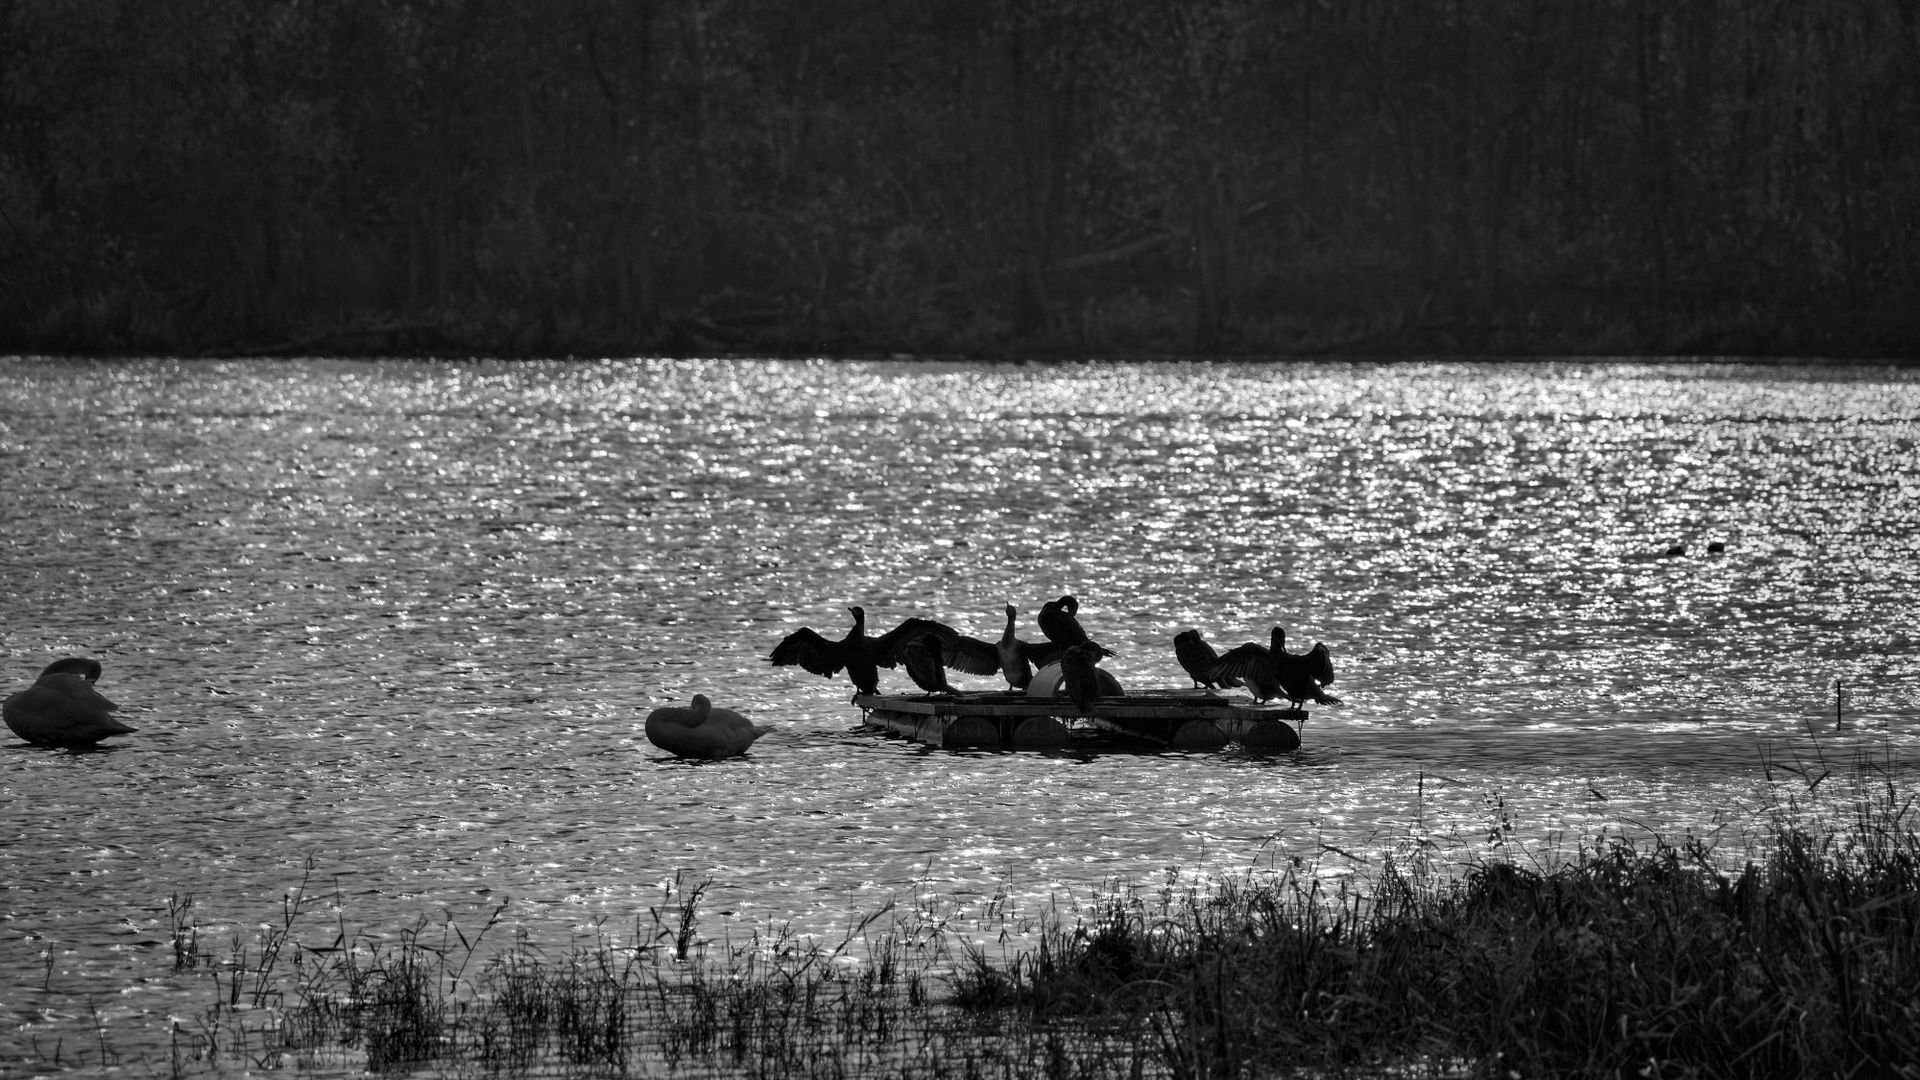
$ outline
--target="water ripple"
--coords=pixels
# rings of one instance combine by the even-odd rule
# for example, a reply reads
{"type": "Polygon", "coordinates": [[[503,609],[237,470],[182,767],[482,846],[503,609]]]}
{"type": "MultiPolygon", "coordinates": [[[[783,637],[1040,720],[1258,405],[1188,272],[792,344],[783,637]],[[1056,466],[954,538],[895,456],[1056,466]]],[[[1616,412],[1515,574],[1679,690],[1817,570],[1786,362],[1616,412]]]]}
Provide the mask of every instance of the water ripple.
{"type": "MultiPolygon", "coordinates": [[[[75,1002],[133,987],[164,998],[168,898],[191,892],[206,935],[249,933],[309,871],[339,899],[333,919],[389,934],[431,915],[480,916],[504,902],[536,937],[644,913],[678,873],[713,879],[714,931],[775,922],[825,934],[894,896],[929,891],[1037,910],[1121,882],[1240,871],[1276,857],[1376,859],[1415,839],[1467,852],[1649,828],[1737,839],[1754,834],[1799,776],[1865,759],[1905,767],[1916,758],[1916,473],[1920,386],[1909,371],[1868,367],[1628,364],[941,364],[710,360],[525,363],[69,361],[2,359],[0,637],[17,683],[57,654],[97,654],[139,735],[99,754],[3,748],[9,811],[0,827],[0,968],[49,974],[58,1021],[17,1013],[0,1051],[49,1032],[92,1033],[75,1002]],[[881,626],[918,613],[997,637],[1002,611],[1073,591],[1127,686],[1179,685],[1170,636],[1197,625],[1219,646],[1264,638],[1271,624],[1335,650],[1345,705],[1315,710],[1297,755],[941,752],[861,731],[841,683],[765,664],[771,643],[801,624],[838,634],[856,602],[881,626]],[[644,711],[703,691],[778,727],[747,758],[695,766],[665,758],[638,736],[644,711]],[[1836,679],[1847,725],[1833,730],[1836,679]]],[[[165,1044],[164,1006],[112,1020],[165,1044]]]]}

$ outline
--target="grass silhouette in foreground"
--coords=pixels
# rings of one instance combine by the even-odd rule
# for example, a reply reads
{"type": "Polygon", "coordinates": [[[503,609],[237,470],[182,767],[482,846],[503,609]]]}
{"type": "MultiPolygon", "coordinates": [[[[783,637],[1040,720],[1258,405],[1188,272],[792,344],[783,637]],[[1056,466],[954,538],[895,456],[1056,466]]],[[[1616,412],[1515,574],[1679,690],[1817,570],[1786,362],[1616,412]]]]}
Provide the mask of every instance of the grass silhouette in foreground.
{"type": "Polygon", "coordinates": [[[175,973],[205,972],[217,993],[195,1025],[177,1024],[170,1073],[183,1076],[240,1062],[328,1072],[573,1076],[883,1077],[1574,1076],[1898,1075],[1920,1061],[1920,849],[1908,797],[1888,774],[1862,765],[1836,823],[1811,830],[1793,806],[1776,812],[1771,839],[1737,862],[1698,841],[1594,842],[1551,867],[1479,857],[1443,880],[1413,858],[1387,862],[1364,882],[1319,879],[1307,865],[1199,888],[1120,891],[1090,909],[1042,915],[1022,944],[992,956],[991,933],[956,933],[931,916],[874,912],[832,944],[771,931],[738,945],[703,940],[698,931],[705,883],[677,882],[625,940],[600,939],[549,954],[500,930],[504,907],[479,931],[423,926],[395,940],[357,939],[342,926],[327,947],[293,943],[306,890],[290,896],[283,921],[223,959],[202,953],[188,902],[174,905],[175,973]]]}

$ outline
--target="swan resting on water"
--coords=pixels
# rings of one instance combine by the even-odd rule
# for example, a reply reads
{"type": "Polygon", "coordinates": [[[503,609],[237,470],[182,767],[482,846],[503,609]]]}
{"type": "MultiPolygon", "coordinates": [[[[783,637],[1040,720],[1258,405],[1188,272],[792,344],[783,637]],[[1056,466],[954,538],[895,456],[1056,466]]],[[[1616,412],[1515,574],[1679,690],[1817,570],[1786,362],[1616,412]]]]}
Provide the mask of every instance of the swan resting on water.
{"type": "Polygon", "coordinates": [[[715,759],[740,755],[746,752],[756,740],[772,731],[772,727],[755,725],[734,710],[713,707],[705,695],[695,694],[689,707],[667,706],[652,710],[645,720],[645,735],[658,748],[680,757],[715,759]]]}
{"type": "Polygon", "coordinates": [[[0,707],[0,717],[18,737],[36,745],[73,748],[91,747],[103,739],[117,735],[133,733],[137,730],[111,716],[118,706],[93,688],[103,669],[97,660],[71,657],[58,660],[43,669],[34,685],[10,695],[0,707]]]}

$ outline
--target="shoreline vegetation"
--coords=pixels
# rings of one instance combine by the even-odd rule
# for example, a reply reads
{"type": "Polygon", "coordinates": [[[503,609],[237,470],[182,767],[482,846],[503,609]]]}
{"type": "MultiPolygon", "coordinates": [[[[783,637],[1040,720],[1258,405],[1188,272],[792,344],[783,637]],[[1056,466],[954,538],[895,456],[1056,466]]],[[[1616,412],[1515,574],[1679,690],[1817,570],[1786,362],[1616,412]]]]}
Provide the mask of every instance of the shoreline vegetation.
{"type": "Polygon", "coordinates": [[[140,4],[0,6],[0,351],[102,355],[479,355],[1410,356],[1414,355],[1920,357],[1920,23],[1910,0],[1814,5],[1593,3],[1423,5],[1386,1],[1166,4],[1157,0],[875,3],[676,0],[610,3],[140,4]]]}
{"type": "Polygon", "coordinates": [[[1210,345],[1198,345],[1183,334],[1188,300],[1177,287],[1159,299],[1134,298],[1133,326],[1090,333],[1080,327],[1022,335],[943,324],[927,332],[899,333],[885,319],[827,329],[802,320],[732,331],[699,315],[666,320],[641,333],[586,325],[602,314],[573,312],[579,332],[554,332],[512,310],[394,312],[305,312],[263,325],[213,328],[179,326],[168,313],[138,300],[88,299],[75,308],[28,318],[25,329],[0,322],[0,353],[108,358],[153,354],[207,360],[303,357],[531,360],[636,356],[1041,361],[1100,359],[1376,360],[1454,357],[1481,359],[1579,359],[1607,357],[1909,363],[1920,361],[1920,311],[1776,307],[1750,302],[1663,313],[1634,308],[1557,310],[1550,304],[1508,309],[1457,308],[1443,315],[1388,305],[1331,317],[1281,310],[1265,311],[1210,345]]]}
{"type": "MultiPolygon", "coordinates": [[[[1495,807],[1486,847],[1463,859],[1416,838],[1360,876],[1329,875],[1301,858],[1204,886],[1122,887],[1085,906],[1020,917],[996,899],[971,915],[919,896],[908,913],[888,904],[825,942],[775,927],[739,942],[702,934],[706,883],[679,877],[625,935],[602,927],[563,950],[539,947],[512,931],[504,904],[479,928],[423,922],[396,935],[309,926],[310,912],[339,902],[303,882],[254,942],[213,945],[200,935],[190,897],[169,904],[174,979],[203,981],[211,999],[196,1016],[177,1009],[166,1059],[143,1063],[152,1075],[187,1076],[244,1068],[327,1075],[931,1078],[1506,1077],[1911,1075],[1920,1057],[1920,846],[1913,795],[1891,768],[1862,761],[1848,775],[1767,762],[1796,792],[1771,810],[1752,850],[1728,851],[1696,838],[1602,836],[1549,860],[1504,845],[1505,811],[1495,807]]],[[[103,1027],[94,1054],[120,1065],[103,1027]]]]}

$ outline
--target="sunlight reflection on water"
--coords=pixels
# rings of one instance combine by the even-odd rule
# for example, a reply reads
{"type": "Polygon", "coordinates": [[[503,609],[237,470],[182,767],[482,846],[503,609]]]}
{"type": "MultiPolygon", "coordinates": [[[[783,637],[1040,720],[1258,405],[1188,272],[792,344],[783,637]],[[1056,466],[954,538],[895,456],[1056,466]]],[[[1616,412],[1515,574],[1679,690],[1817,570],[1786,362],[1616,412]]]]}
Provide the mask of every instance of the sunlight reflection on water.
{"type": "MultiPolygon", "coordinates": [[[[163,960],[167,897],[190,892],[209,930],[272,918],[309,861],[352,924],[379,929],[487,912],[502,901],[538,936],[636,918],[679,872],[713,879],[714,924],[788,923],[822,934],[917,890],[1039,908],[1125,882],[1242,871],[1294,855],[1375,858],[1414,837],[1442,837],[1462,855],[1513,842],[1573,844],[1611,830],[1756,836],[1790,775],[1766,767],[1812,754],[1907,763],[1915,753],[1916,445],[1920,381],[1888,368],[1618,364],[963,364],[676,361],[529,363],[49,361],[1,360],[0,455],[9,478],[0,556],[0,637],[17,683],[57,654],[93,653],[139,734],[108,753],[73,755],[4,747],[9,810],[0,855],[0,968],[39,972],[51,947],[63,997],[137,984],[163,960]],[[1344,705],[1315,710],[1295,756],[945,753],[861,732],[845,685],[765,664],[772,642],[802,624],[838,636],[855,602],[881,627],[917,613],[996,637],[1004,603],[1023,610],[1072,590],[1126,686],[1182,685],[1167,641],[1190,624],[1223,648],[1282,624],[1335,650],[1344,705]],[[668,761],[637,736],[646,709],[703,691],[778,727],[747,759],[700,766],[668,761]],[[1847,687],[1848,731],[1830,730],[1835,678],[1847,687]]],[[[115,1023],[149,1026],[168,1006],[132,999],[115,1023]]]]}

